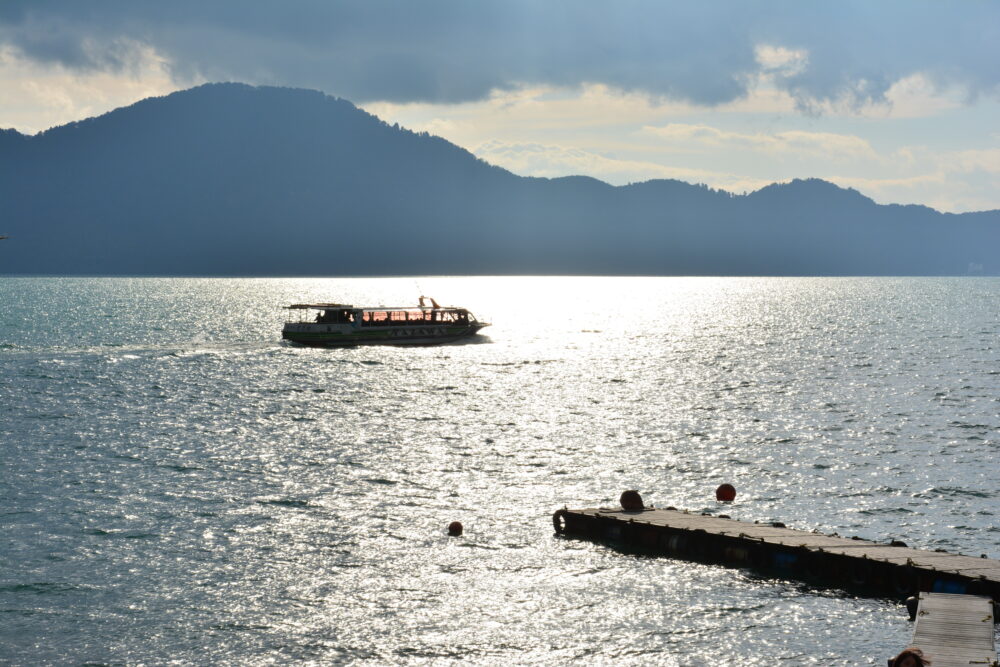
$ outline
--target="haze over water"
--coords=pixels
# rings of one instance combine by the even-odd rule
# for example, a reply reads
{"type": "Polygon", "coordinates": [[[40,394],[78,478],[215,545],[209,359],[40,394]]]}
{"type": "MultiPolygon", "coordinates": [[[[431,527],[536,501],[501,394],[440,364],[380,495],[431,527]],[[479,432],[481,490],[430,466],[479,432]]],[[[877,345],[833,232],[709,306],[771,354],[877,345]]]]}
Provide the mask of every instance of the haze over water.
{"type": "Polygon", "coordinates": [[[900,539],[912,546],[1000,558],[996,510],[1000,411],[1000,279],[532,278],[274,279],[127,279],[3,278],[0,289],[0,664],[443,662],[558,664],[882,664],[908,641],[912,628],[897,601],[854,597],[740,570],[625,554],[610,546],[554,537],[549,515],[560,506],[614,505],[622,489],[638,488],[647,502],[880,540],[900,539]],[[324,350],[281,344],[282,305],[313,300],[412,306],[421,293],[494,322],[475,343],[426,348],[376,347],[324,350]],[[712,492],[720,482],[733,482],[740,494],[732,505],[717,505],[712,492]],[[454,519],[465,523],[465,536],[449,539],[444,529],[454,519]]]}

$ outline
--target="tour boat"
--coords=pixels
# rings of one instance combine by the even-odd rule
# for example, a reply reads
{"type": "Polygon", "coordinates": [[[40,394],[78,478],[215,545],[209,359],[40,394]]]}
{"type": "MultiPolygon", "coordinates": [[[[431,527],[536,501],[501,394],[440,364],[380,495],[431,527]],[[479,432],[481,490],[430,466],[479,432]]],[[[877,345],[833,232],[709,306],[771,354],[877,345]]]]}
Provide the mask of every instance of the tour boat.
{"type": "Polygon", "coordinates": [[[432,345],[446,343],[472,336],[490,323],[477,320],[466,308],[439,306],[433,298],[421,296],[417,307],[356,307],[352,305],[331,303],[293,304],[286,308],[298,313],[298,319],[284,323],[282,334],[283,339],[303,345],[333,347],[382,344],[395,345],[432,345]]]}

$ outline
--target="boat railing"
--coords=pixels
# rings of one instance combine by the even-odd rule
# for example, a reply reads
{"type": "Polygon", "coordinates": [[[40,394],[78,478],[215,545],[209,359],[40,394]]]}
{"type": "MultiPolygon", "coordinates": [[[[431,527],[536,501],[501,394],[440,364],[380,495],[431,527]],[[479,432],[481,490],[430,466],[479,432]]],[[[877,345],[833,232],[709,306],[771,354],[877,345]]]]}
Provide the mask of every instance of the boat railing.
{"type": "Polygon", "coordinates": [[[433,307],[425,305],[423,296],[421,306],[398,308],[387,307],[367,308],[357,308],[349,304],[326,303],[303,303],[286,306],[289,313],[286,324],[349,324],[362,327],[393,327],[430,325],[437,326],[449,326],[487,323],[464,308],[440,306],[435,302],[433,307]],[[297,314],[297,318],[291,314],[297,314]]]}

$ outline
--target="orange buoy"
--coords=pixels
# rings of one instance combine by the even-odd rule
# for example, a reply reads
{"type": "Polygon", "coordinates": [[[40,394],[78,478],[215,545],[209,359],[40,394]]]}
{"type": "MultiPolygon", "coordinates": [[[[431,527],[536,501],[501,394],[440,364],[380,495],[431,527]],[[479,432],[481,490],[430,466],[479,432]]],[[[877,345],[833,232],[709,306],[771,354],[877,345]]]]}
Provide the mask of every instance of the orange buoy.
{"type": "Polygon", "coordinates": [[[629,511],[636,511],[644,509],[644,505],[640,494],[635,490],[625,490],[620,497],[620,503],[624,510],[629,511]]]}
{"type": "Polygon", "coordinates": [[[452,521],[448,526],[448,536],[458,536],[462,535],[463,531],[463,526],[461,522],[457,521],[452,521]]]}
{"type": "Polygon", "coordinates": [[[736,496],[736,490],[734,486],[725,482],[716,489],[716,498],[718,501],[729,502],[733,501],[736,496]]]}

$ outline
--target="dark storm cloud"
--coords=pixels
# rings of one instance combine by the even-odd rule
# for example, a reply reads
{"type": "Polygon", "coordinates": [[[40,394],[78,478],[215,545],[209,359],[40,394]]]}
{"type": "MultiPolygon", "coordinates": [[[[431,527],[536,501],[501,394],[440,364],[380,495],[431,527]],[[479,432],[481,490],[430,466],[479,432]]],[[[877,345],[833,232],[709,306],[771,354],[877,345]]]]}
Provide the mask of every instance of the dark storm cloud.
{"type": "Polygon", "coordinates": [[[808,51],[808,63],[776,80],[805,104],[847,96],[860,101],[880,98],[894,81],[920,71],[940,86],[962,85],[971,95],[1000,93],[1000,4],[985,2],[921,2],[916,0],[875,2],[662,2],[651,0],[391,0],[264,2],[171,0],[158,3],[112,0],[81,3],[74,0],[5,0],[0,3],[0,43],[13,46],[32,59],[86,69],[126,69],[137,45],[150,45],[170,60],[174,75],[181,84],[197,77],[317,88],[360,102],[375,100],[456,102],[481,98],[492,89],[527,84],[573,85],[595,83],[712,105],[742,97],[760,67],[754,51],[761,44],[808,51]]]}

